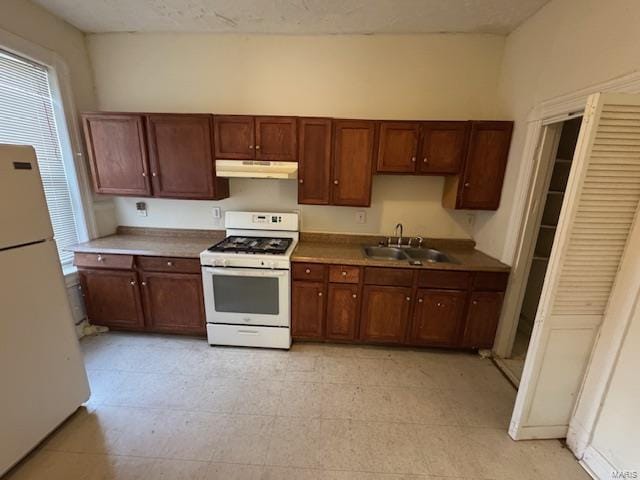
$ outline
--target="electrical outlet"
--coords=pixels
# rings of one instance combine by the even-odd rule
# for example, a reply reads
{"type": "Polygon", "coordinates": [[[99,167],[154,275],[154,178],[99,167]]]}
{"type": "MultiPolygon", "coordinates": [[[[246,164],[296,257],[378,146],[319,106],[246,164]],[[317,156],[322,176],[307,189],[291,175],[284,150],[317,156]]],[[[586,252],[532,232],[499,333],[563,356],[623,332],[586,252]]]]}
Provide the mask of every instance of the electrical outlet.
{"type": "Polygon", "coordinates": [[[137,202],[136,205],[137,214],[140,216],[145,217],[148,215],[147,209],[146,202],[137,202]]]}
{"type": "Polygon", "coordinates": [[[221,217],[221,208],[219,207],[213,207],[212,211],[214,220],[215,219],[220,219],[221,217]]]}
{"type": "Polygon", "coordinates": [[[361,224],[365,224],[366,222],[366,212],[364,211],[357,211],[355,215],[355,217],[356,223],[361,224]]]}

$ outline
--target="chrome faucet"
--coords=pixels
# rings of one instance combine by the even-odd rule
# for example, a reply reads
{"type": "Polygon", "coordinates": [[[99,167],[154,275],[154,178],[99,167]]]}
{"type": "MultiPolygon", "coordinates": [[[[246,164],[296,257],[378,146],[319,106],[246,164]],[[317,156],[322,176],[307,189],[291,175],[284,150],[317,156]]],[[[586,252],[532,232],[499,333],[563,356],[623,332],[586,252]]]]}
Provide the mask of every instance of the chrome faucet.
{"type": "Polygon", "coordinates": [[[398,223],[395,227],[394,235],[398,237],[397,246],[399,247],[402,245],[403,227],[402,223],[398,223]],[[398,228],[399,230],[399,236],[398,233],[398,228]]]}

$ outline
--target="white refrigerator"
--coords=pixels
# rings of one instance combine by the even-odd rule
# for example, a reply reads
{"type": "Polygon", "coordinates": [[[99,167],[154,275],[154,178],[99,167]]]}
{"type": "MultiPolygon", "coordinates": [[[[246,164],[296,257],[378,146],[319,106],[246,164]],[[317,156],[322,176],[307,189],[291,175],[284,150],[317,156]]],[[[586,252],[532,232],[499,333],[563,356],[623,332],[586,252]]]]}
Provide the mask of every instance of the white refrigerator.
{"type": "Polygon", "coordinates": [[[59,261],[34,150],[31,146],[0,145],[0,476],[15,464],[89,398],[89,387],[81,353],[74,329],[71,310],[59,261]]]}

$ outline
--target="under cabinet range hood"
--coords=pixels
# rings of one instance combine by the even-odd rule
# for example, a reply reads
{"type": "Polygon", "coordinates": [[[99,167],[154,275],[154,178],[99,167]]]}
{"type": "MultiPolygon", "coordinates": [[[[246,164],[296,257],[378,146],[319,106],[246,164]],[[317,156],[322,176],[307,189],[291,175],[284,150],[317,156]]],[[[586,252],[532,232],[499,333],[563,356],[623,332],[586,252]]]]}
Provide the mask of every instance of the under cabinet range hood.
{"type": "Polygon", "coordinates": [[[221,177],[260,178],[283,179],[291,179],[296,178],[297,174],[298,166],[297,162],[283,162],[271,161],[249,160],[216,160],[216,176],[221,177]]]}

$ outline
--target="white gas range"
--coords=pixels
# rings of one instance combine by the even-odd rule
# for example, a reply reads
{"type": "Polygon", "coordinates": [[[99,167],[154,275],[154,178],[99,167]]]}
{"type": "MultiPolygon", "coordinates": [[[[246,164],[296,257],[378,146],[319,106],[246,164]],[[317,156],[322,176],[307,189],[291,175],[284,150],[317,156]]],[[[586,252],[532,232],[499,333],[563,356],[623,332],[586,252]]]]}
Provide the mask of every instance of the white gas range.
{"type": "Polygon", "coordinates": [[[247,212],[225,212],[226,238],[200,254],[204,292],[208,342],[212,345],[229,345],[288,349],[291,343],[290,326],[290,289],[291,285],[290,258],[299,238],[297,213],[247,212]]]}

